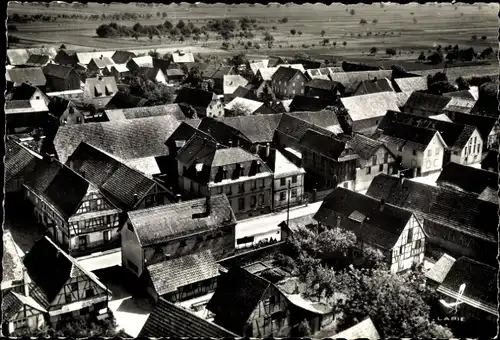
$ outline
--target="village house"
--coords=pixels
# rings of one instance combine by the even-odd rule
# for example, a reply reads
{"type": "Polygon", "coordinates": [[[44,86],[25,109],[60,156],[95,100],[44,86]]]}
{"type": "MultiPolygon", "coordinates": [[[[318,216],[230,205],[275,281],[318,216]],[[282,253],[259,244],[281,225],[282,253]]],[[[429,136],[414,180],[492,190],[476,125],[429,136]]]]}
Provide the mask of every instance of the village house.
{"type": "Polygon", "coordinates": [[[225,65],[221,63],[220,64],[212,63],[207,63],[204,68],[200,70],[200,74],[202,79],[209,80],[209,79],[213,81],[213,91],[220,95],[224,95],[224,76],[228,76],[237,75],[234,67],[229,65],[225,65]]]}
{"type": "Polygon", "coordinates": [[[47,92],[56,92],[72,90],[81,90],[81,81],[79,75],[74,68],[64,65],[52,64],[48,64],[43,68],[43,72],[47,80],[47,92]]]}
{"type": "Polygon", "coordinates": [[[324,304],[308,300],[301,294],[295,292],[295,278],[288,278],[275,284],[261,276],[251,273],[245,269],[236,266],[229,269],[227,273],[221,274],[214,294],[206,306],[207,310],[214,314],[214,323],[219,325],[239,335],[249,337],[265,337],[274,336],[279,337],[300,336],[297,325],[304,320],[308,321],[310,327],[313,333],[333,321],[333,311],[324,304]]]}
{"type": "Polygon", "coordinates": [[[279,97],[286,97],[290,98],[296,95],[304,94],[305,88],[305,84],[307,80],[302,71],[299,70],[290,66],[281,66],[272,76],[270,86],[274,93],[279,97]]]}
{"type": "Polygon", "coordinates": [[[311,69],[307,69],[305,74],[310,80],[317,79],[331,80],[330,78],[330,74],[333,73],[344,72],[342,68],[343,67],[323,67],[321,68],[311,69]]]}
{"type": "Polygon", "coordinates": [[[3,299],[11,291],[21,294],[25,294],[25,285],[29,282],[29,278],[26,273],[22,260],[24,255],[22,251],[15,242],[10,231],[5,229],[3,232],[3,250],[2,267],[3,271],[1,285],[1,292],[3,299]]]}
{"type": "MultiPolygon", "coordinates": [[[[345,95],[350,95],[354,93],[358,87],[361,82],[368,80],[387,78],[388,79],[392,79],[392,70],[367,70],[363,71],[355,70],[345,71],[343,72],[330,72],[329,77],[331,81],[338,82],[344,86],[345,90],[345,95]]],[[[344,61],[343,66],[346,65],[344,61]]]]}
{"type": "MultiPolygon", "coordinates": [[[[399,111],[397,94],[394,92],[379,92],[381,93],[368,94],[364,95],[340,98],[341,104],[347,111],[347,123],[352,126],[352,130],[369,136],[374,133],[380,123],[388,110],[399,111]]],[[[344,117],[338,117],[340,121],[344,117]]]]}
{"type": "Polygon", "coordinates": [[[351,96],[357,96],[361,95],[377,93],[382,92],[394,92],[394,89],[391,83],[391,80],[387,78],[383,78],[379,79],[375,77],[375,78],[367,80],[361,81],[351,96]]]}
{"type": "Polygon", "coordinates": [[[203,318],[181,306],[178,306],[160,297],[153,310],[148,317],[138,336],[139,337],[153,337],[157,338],[164,337],[203,338],[207,337],[218,338],[235,338],[239,336],[203,318]]]}
{"type": "Polygon", "coordinates": [[[497,306],[498,296],[498,288],[497,284],[498,274],[498,269],[466,257],[454,258],[446,254],[426,273],[426,284],[430,287],[435,288],[439,296],[443,298],[441,301],[452,303],[458,301],[461,303],[457,306],[457,313],[453,315],[451,310],[442,306],[438,319],[444,320],[452,318],[458,319],[462,318],[475,333],[479,330],[481,337],[492,337],[497,333],[498,317],[498,310],[497,306]],[[459,296],[460,288],[463,284],[464,288],[463,293],[459,296]]]}
{"type": "Polygon", "coordinates": [[[223,267],[217,263],[217,259],[210,249],[171,259],[166,259],[160,262],[147,266],[141,277],[142,282],[143,282],[149,295],[156,301],[161,298],[174,303],[202,296],[214,291],[216,287],[218,277],[223,267]]]}
{"type": "Polygon", "coordinates": [[[115,64],[119,65],[123,65],[128,63],[131,59],[136,57],[136,54],[132,52],[128,51],[116,51],[111,57],[111,58],[115,64]]]}
{"type": "Polygon", "coordinates": [[[167,104],[163,105],[151,106],[123,109],[104,110],[104,116],[107,120],[112,121],[132,119],[152,117],[168,115],[172,116],[180,121],[187,119],[178,104],[167,104]]]}
{"type": "Polygon", "coordinates": [[[44,89],[47,83],[47,80],[41,67],[33,67],[29,68],[15,68],[6,70],[6,81],[13,83],[13,87],[21,86],[21,84],[26,83],[26,84],[44,89]]]}
{"type": "Polygon", "coordinates": [[[145,107],[150,105],[149,101],[145,98],[137,96],[131,95],[130,93],[126,93],[122,91],[118,91],[107,103],[104,108],[106,110],[122,109],[137,108],[145,107]]]}
{"type": "Polygon", "coordinates": [[[165,75],[162,71],[162,70],[158,68],[146,67],[141,67],[136,70],[137,74],[147,79],[157,83],[165,84],[167,83],[167,79],[165,75]]]}
{"type": "Polygon", "coordinates": [[[112,58],[112,57],[116,51],[97,51],[93,52],[77,52],[76,51],[75,56],[77,63],[78,63],[85,66],[86,67],[89,65],[93,58],[100,58],[101,56],[104,58],[112,58]]]}
{"type": "Polygon", "coordinates": [[[450,97],[443,96],[431,94],[420,92],[413,92],[405,104],[402,108],[402,112],[416,115],[426,117],[432,115],[437,115],[443,112],[444,109],[451,99],[450,97]]]}
{"type": "Polygon", "coordinates": [[[12,291],[5,296],[2,305],[2,330],[7,334],[14,335],[24,329],[34,330],[46,325],[54,327],[61,321],[76,318],[93,319],[103,311],[107,312],[108,301],[111,297],[111,293],[99,280],[95,275],[82,267],[76,260],[61,249],[47,237],[38,240],[24,257],[23,264],[31,281],[25,285],[25,293],[23,294],[12,291]]]}
{"type": "Polygon", "coordinates": [[[103,77],[99,76],[94,78],[88,78],[85,80],[83,100],[88,103],[92,104],[98,109],[104,109],[113,96],[118,92],[117,84],[114,77],[103,77]]]}
{"type": "Polygon", "coordinates": [[[45,102],[45,106],[49,104],[49,99],[39,88],[24,83],[19,86],[12,88],[7,94],[5,100],[11,100],[15,101],[22,100],[30,101],[35,100],[42,100],[45,102]]]}
{"type": "Polygon", "coordinates": [[[226,102],[230,102],[231,100],[235,98],[234,93],[236,89],[240,86],[243,87],[247,85],[249,83],[248,80],[239,75],[224,75],[223,78],[223,87],[224,101],[226,102]]]}
{"type": "Polygon", "coordinates": [[[254,76],[256,75],[259,69],[268,67],[269,60],[265,59],[264,60],[256,61],[253,60],[246,65],[250,69],[254,76]]]}
{"type": "Polygon", "coordinates": [[[398,92],[407,92],[426,91],[428,88],[428,82],[427,77],[407,77],[403,78],[398,78],[393,80],[395,90],[398,92]]]}
{"type": "Polygon", "coordinates": [[[67,166],[55,160],[47,158],[38,162],[24,185],[26,189],[26,198],[33,206],[35,218],[47,229],[53,240],[72,255],[79,256],[105,249],[115,248],[118,243],[118,237],[117,230],[119,226],[119,218],[122,210],[95,186],[67,166]]]}
{"type": "Polygon", "coordinates": [[[179,92],[174,102],[179,104],[183,103],[184,104],[191,105],[196,111],[198,117],[220,117],[224,115],[224,109],[221,101],[215,93],[199,89],[183,87],[179,92]]]}
{"type": "Polygon", "coordinates": [[[187,52],[179,50],[178,51],[172,52],[172,62],[175,63],[183,64],[188,63],[194,63],[194,56],[192,52],[187,52]]]}
{"type": "Polygon", "coordinates": [[[154,67],[153,62],[153,58],[150,56],[142,56],[140,57],[136,57],[129,60],[126,65],[127,67],[132,73],[136,72],[139,68],[144,67],[150,67],[150,68],[154,67]]]}
{"type": "Polygon", "coordinates": [[[443,156],[447,147],[439,131],[415,126],[397,123],[392,123],[386,127],[378,138],[378,140],[386,145],[386,146],[396,158],[398,164],[400,164],[401,169],[407,171],[407,176],[412,177],[416,177],[425,176],[440,171],[443,165],[443,156]]]}
{"type": "Polygon", "coordinates": [[[192,197],[209,196],[213,194],[220,194],[225,193],[235,214],[239,219],[268,213],[272,212],[272,183],[273,173],[259,157],[239,147],[227,147],[197,133],[186,142],[184,146],[177,152],[179,183],[179,188],[185,196],[192,197]]]}
{"type": "Polygon", "coordinates": [[[383,199],[388,203],[413,212],[423,227],[426,237],[426,258],[437,260],[445,253],[455,257],[466,256],[487,264],[496,264],[496,255],[498,251],[498,205],[478,198],[477,195],[437,186],[430,185],[381,174],[375,177],[367,191],[367,195],[379,200],[383,199]]]}
{"type": "Polygon", "coordinates": [[[55,57],[57,53],[57,48],[52,47],[47,48],[43,47],[41,48],[32,48],[6,49],[6,58],[9,65],[16,66],[21,66],[25,65],[31,55],[47,55],[51,57],[51,58],[55,57]]]}
{"type": "Polygon", "coordinates": [[[239,97],[233,98],[228,104],[224,105],[225,115],[229,117],[243,116],[262,115],[271,114],[276,113],[268,107],[263,103],[258,101],[239,97]]]}
{"type": "Polygon", "coordinates": [[[7,137],[5,144],[5,159],[4,163],[5,175],[5,192],[7,195],[12,194],[18,194],[24,191],[23,185],[27,176],[34,170],[37,160],[40,160],[42,157],[25,147],[21,144],[12,139],[7,137]]]}
{"type": "Polygon", "coordinates": [[[499,158],[498,151],[496,150],[489,150],[481,162],[481,168],[489,171],[498,173],[499,171],[498,158],[499,158]]]}
{"type": "Polygon", "coordinates": [[[500,126],[497,119],[492,117],[458,112],[446,112],[447,116],[451,119],[451,121],[457,124],[467,125],[476,127],[483,141],[483,150],[497,148],[499,144],[500,132],[500,126]]]}
{"type": "MultiPolygon", "coordinates": [[[[483,141],[479,133],[478,129],[473,126],[447,122],[425,117],[397,112],[389,111],[377,129],[384,130],[385,135],[385,125],[392,123],[397,123],[399,128],[401,124],[414,126],[439,132],[446,145],[446,152],[439,155],[443,155],[443,164],[453,161],[462,164],[476,164],[480,162],[483,148],[483,141]]],[[[432,152],[427,151],[428,156],[432,156],[432,152]]]]}
{"type": "Polygon", "coordinates": [[[492,202],[496,204],[499,202],[498,197],[498,173],[484,170],[460,164],[453,162],[451,162],[444,166],[436,182],[437,185],[443,187],[466,192],[476,195],[480,199],[492,202]]]}
{"type": "Polygon", "coordinates": [[[185,77],[185,72],[181,69],[173,68],[175,69],[167,69],[165,72],[166,77],[168,85],[169,84],[177,84],[181,82],[185,77]]]}
{"type": "Polygon", "coordinates": [[[289,105],[289,109],[290,113],[298,111],[310,111],[310,112],[326,110],[328,106],[332,105],[334,103],[330,100],[320,98],[301,95],[294,96],[289,105]]]}
{"type": "Polygon", "coordinates": [[[100,57],[96,58],[92,58],[88,65],[87,66],[87,71],[90,73],[98,75],[103,75],[103,71],[109,66],[113,66],[115,64],[113,60],[109,57],[105,57],[101,55],[100,57]]]}
{"type": "Polygon", "coordinates": [[[379,200],[339,187],[325,198],[320,208],[314,217],[320,224],[333,228],[338,227],[353,232],[357,239],[357,246],[361,251],[367,246],[381,251],[390,270],[395,273],[409,270],[413,266],[422,264],[424,260],[425,235],[421,225],[412,212],[387,203],[383,200],[379,200]]]}
{"type": "Polygon", "coordinates": [[[211,136],[209,138],[222,145],[240,147],[247,151],[251,151],[253,145],[250,139],[245,136],[242,132],[235,128],[229,125],[224,123],[223,117],[218,119],[210,118],[205,118],[197,125],[197,129],[205,134],[211,136]]]}
{"type": "Polygon", "coordinates": [[[56,55],[53,60],[54,64],[68,66],[73,66],[77,64],[76,55],[74,54],[70,54],[66,51],[63,49],[59,49],[56,55]]]}
{"type": "Polygon", "coordinates": [[[48,107],[50,111],[50,115],[53,119],[55,126],[59,126],[69,124],[82,124],[86,122],[87,115],[91,116],[94,114],[90,110],[90,108],[87,108],[83,105],[77,101],[68,100],[64,98],[60,97],[52,97],[48,107]]]}
{"type": "Polygon", "coordinates": [[[321,99],[327,100],[333,103],[337,99],[345,92],[341,83],[331,81],[328,79],[314,78],[305,84],[305,90],[304,95],[311,97],[317,97],[321,99]]]}
{"type": "Polygon", "coordinates": [[[115,64],[111,65],[106,65],[106,67],[102,70],[102,74],[105,76],[114,76],[117,81],[120,80],[125,77],[130,76],[130,72],[126,65],[124,64],[115,64]]]}
{"type": "Polygon", "coordinates": [[[218,258],[225,252],[234,249],[235,229],[236,219],[226,196],[222,194],[199,199],[150,208],[132,211],[128,213],[128,218],[121,229],[122,255],[122,266],[139,278],[147,268],[146,267],[163,261],[177,258],[211,249],[214,255],[218,258]]]}
{"type": "Polygon", "coordinates": [[[49,110],[43,99],[37,100],[13,100],[5,102],[5,110],[6,130],[7,134],[17,134],[25,132],[30,132],[36,129],[45,127],[48,120],[48,114],[49,110]]]}

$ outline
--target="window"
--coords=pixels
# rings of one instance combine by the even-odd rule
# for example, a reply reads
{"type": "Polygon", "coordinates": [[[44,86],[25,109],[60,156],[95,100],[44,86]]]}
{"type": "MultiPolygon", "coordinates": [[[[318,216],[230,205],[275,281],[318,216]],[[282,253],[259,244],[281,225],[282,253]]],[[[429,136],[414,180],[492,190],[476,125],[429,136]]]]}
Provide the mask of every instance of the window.
{"type": "Polygon", "coordinates": [[[260,182],[260,187],[263,188],[264,188],[265,184],[265,180],[263,179],[261,179],[260,182]]]}
{"type": "Polygon", "coordinates": [[[375,154],[372,158],[372,165],[376,165],[377,163],[377,157],[375,154]]]}
{"type": "Polygon", "coordinates": [[[427,161],[427,168],[430,168],[431,166],[431,161],[427,161]]]}
{"type": "Polygon", "coordinates": [[[286,192],[282,191],[284,192],[280,192],[280,201],[284,201],[286,198],[286,192]]]}
{"type": "Polygon", "coordinates": [[[343,187],[347,189],[348,189],[348,182],[344,182],[346,183],[343,183],[343,187]]]}
{"type": "Polygon", "coordinates": [[[415,155],[417,155],[417,151],[414,149],[412,154],[415,155]]]}
{"type": "Polygon", "coordinates": [[[109,242],[111,239],[111,232],[112,231],[108,230],[103,232],[103,236],[104,242],[109,242]]]}
{"type": "Polygon", "coordinates": [[[421,241],[422,240],[418,239],[415,244],[415,249],[417,249],[421,248],[421,241]]]}
{"type": "Polygon", "coordinates": [[[73,301],[72,298],[71,294],[67,294],[65,295],[66,303],[71,303],[73,301]]]}
{"type": "Polygon", "coordinates": [[[471,151],[471,147],[469,144],[468,152],[470,155],[471,151]]]}
{"type": "Polygon", "coordinates": [[[295,87],[295,82],[292,82],[292,86],[295,87]]]}
{"type": "Polygon", "coordinates": [[[27,326],[27,318],[22,318],[24,319],[14,320],[14,328],[17,329],[22,328],[26,326],[27,326]]]}
{"type": "Polygon", "coordinates": [[[77,119],[76,117],[77,123],[81,123],[82,121],[81,117],[77,117],[77,119]]]}
{"type": "Polygon", "coordinates": [[[179,243],[178,247],[181,248],[182,248],[186,247],[187,243],[186,240],[181,240],[179,243]]]}
{"type": "Polygon", "coordinates": [[[270,299],[265,299],[264,302],[264,306],[269,306],[270,304],[270,299]]]}
{"type": "Polygon", "coordinates": [[[78,283],[76,282],[72,283],[71,284],[71,291],[78,291],[78,283]]]}
{"type": "Polygon", "coordinates": [[[400,246],[399,253],[402,255],[404,252],[404,247],[402,246],[400,246]]]}
{"type": "Polygon", "coordinates": [[[389,155],[387,151],[384,155],[384,163],[388,163],[388,161],[389,155]]]}
{"type": "Polygon", "coordinates": [[[412,242],[413,234],[413,229],[409,229],[407,239],[407,243],[411,243],[412,242]]]}
{"type": "Polygon", "coordinates": [[[259,204],[260,206],[264,205],[264,196],[265,195],[261,194],[259,196],[259,204]]]}
{"type": "Polygon", "coordinates": [[[366,170],[366,174],[371,174],[371,167],[368,167],[366,170]]]}
{"type": "Polygon", "coordinates": [[[256,196],[251,196],[251,207],[255,207],[256,205],[256,196]]]}
{"type": "Polygon", "coordinates": [[[255,180],[254,179],[251,183],[251,189],[254,190],[256,189],[257,185],[257,181],[255,180]]]}
{"type": "Polygon", "coordinates": [[[238,185],[238,192],[240,193],[244,193],[245,191],[245,189],[244,182],[240,183],[238,185]]]}
{"type": "Polygon", "coordinates": [[[297,183],[297,175],[293,175],[295,176],[292,176],[292,183],[297,183]]]}
{"type": "Polygon", "coordinates": [[[230,185],[229,184],[226,188],[226,192],[228,195],[232,195],[232,186],[230,185]]]}
{"type": "Polygon", "coordinates": [[[241,198],[239,198],[238,201],[238,209],[241,210],[239,211],[244,210],[245,206],[245,198],[243,197],[241,198]]]}
{"type": "Polygon", "coordinates": [[[92,210],[96,210],[97,206],[97,204],[96,200],[91,200],[90,203],[90,209],[92,210]]]}
{"type": "Polygon", "coordinates": [[[477,142],[477,137],[474,137],[474,144],[478,143],[477,142]]]}
{"type": "Polygon", "coordinates": [[[280,181],[280,185],[282,186],[286,185],[286,179],[285,178],[281,178],[280,181]]]}
{"type": "Polygon", "coordinates": [[[382,172],[383,170],[383,166],[385,165],[381,164],[379,166],[379,172],[382,172]]]}
{"type": "Polygon", "coordinates": [[[85,248],[87,245],[87,236],[79,236],[78,239],[78,243],[81,248],[85,248]]]}
{"type": "Polygon", "coordinates": [[[432,149],[428,150],[427,155],[429,157],[433,156],[432,155],[432,150],[430,150],[432,149]]]}
{"type": "Polygon", "coordinates": [[[292,198],[296,198],[297,196],[297,189],[293,189],[292,191],[291,189],[291,196],[292,198]]]}
{"type": "Polygon", "coordinates": [[[439,160],[437,159],[435,160],[434,161],[434,166],[437,167],[439,162],[439,160]]]}
{"type": "Polygon", "coordinates": [[[236,242],[238,245],[242,244],[253,243],[254,241],[254,236],[247,236],[249,237],[244,237],[236,240],[236,242]]]}
{"type": "Polygon", "coordinates": [[[436,156],[440,154],[440,149],[438,148],[435,149],[435,154],[436,156]]]}
{"type": "Polygon", "coordinates": [[[402,152],[403,150],[403,146],[402,145],[398,145],[397,147],[397,151],[398,151],[402,152]]]}
{"type": "Polygon", "coordinates": [[[92,288],[88,289],[87,289],[85,293],[86,297],[86,298],[90,298],[94,297],[94,289],[92,288]]]}

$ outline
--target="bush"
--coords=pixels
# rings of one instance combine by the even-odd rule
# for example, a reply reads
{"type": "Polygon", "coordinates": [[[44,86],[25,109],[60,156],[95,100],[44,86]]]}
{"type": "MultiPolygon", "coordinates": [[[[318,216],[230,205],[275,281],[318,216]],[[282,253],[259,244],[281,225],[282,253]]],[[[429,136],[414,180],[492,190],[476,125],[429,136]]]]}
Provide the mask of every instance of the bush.
{"type": "Polygon", "coordinates": [[[393,56],[397,54],[396,50],[392,48],[387,48],[386,50],[386,54],[393,56]]]}
{"type": "Polygon", "coordinates": [[[297,33],[296,29],[291,29],[290,32],[293,36],[294,35],[297,33]]]}
{"type": "Polygon", "coordinates": [[[367,21],[365,19],[361,19],[359,23],[362,25],[367,24],[367,21]]]}

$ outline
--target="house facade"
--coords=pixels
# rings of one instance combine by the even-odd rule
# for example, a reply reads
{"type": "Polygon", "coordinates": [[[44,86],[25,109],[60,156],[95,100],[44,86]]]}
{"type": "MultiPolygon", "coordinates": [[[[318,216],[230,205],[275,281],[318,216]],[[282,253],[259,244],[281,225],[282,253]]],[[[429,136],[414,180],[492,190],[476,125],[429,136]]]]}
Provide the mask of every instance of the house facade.
{"type": "Polygon", "coordinates": [[[103,77],[99,76],[95,78],[87,78],[85,81],[83,99],[86,103],[90,103],[94,105],[97,109],[103,109],[118,91],[116,81],[114,77],[103,77]]]}
{"type": "Polygon", "coordinates": [[[190,88],[184,87],[179,92],[175,100],[175,103],[191,105],[195,109],[198,116],[201,117],[214,117],[212,118],[220,117],[224,115],[224,108],[221,100],[214,92],[206,91],[199,89],[190,88]]]}
{"type": "Polygon", "coordinates": [[[303,95],[305,90],[305,85],[308,80],[303,73],[299,70],[291,67],[281,66],[272,76],[270,86],[274,93],[278,96],[282,97],[291,98],[296,95],[303,95]]]}
{"type": "Polygon", "coordinates": [[[47,80],[47,92],[57,92],[73,90],[81,90],[81,80],[79,75],[73,67],[69,66],[54,64],[47,64],[43,69],[43,71],[47,80]]]}

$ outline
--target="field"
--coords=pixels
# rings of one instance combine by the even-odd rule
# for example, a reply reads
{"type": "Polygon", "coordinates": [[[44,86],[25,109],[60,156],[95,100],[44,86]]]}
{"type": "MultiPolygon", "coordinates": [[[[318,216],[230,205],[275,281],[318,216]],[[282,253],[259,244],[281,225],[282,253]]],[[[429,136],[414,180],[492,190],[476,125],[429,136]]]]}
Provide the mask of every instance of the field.
{"type": "MultiPolygon", "coordinates": [[[[72,14],[76,11],[81,14],[150,13],[154,16],[150,19],[138,19],[142,24],[157,25],[166,20],[156,17],[156,12],[166,12],[169,20],[175,24],[179,20],[190,21],[200,28],[208,19],[223,18],[239,19],[244,16],[257,19],[257,26],[263,26],[265,30],[254,30],[253,42],[259,42],[262,47],[258,50],[251,48],[245,52],[254,57],[269,55],[292,56],[301,50],[316,58],[332,56],[339,60],[345,59],[371,62],[392,63],[396,60],[413,65],[418,65],[413,62],[422,51],[427,51],[437,45],[445,46],[458,44],[461,48],[472,47],[479,52],[488,47],[497,48],[498,4],[427,4],[423,5],[415,4],[400,5],[396,4],[351,5],[335,4],[328,6],[323,4],[285,5],[250,5],[199,4],[195,7],[186,4],[178,5],[174,4],[142,7],[118,3],[107,5],[89,3],[87,8],[75,10],[71,7],[42,7],[29,4],[9,3],[8,14],[32,14],[39,13],[47,15],[72,14]],[[266,29],[275,37],[274,47],[270,49],[263,44],[262,37],[266,29]],[[402,53],[387,62],[386,48],[393,48],[402,53]],[[369,49],[374,46],[380,49],[376,56],[369,56],[369,49]],[[330,39],[327,46],[321,45],[324,38],[330,39]],[[289,18],[287,23],[277,22],[284,17],[289,18]],[[290,29],[303,33],[292,36],[290,29]],[[360,19],[365,19],[368,23],[361,26],[360,19]],[[478,35],[478,40],[472,40],[471,35],[478,35]],[[355,14],[351,16],[350,9],[355,9],[355,14]],[[322,30],[326,31],[324,37],[319,34],[322,30]],[[372,36],[365,35],[370,31],[372,36]]],[[[57,46],[64,43],[69,50],[115,50],[119,49],[168,51],[179,47],[199,53],[228,53],[221,49],[221,41],[215,39],[215,33],[211,33],[209,40],[197,43],[190,39],[183,43],[172,42],[167,38],[141,38],[137,40],[130,38],[97,38],[95,30],[100,25],[111,21],[67,20],[59,19],[53,23],[35,22],[24,24],[16,24],[18,31],[12,34],[21,39],[18,47],[57,46]]],[[[231,39],[229,53],[244,50],[238,41],[247,39],[231,39]]],[[[119,20],[118,24],[131,26],[136,22],[119,20]]]]}

